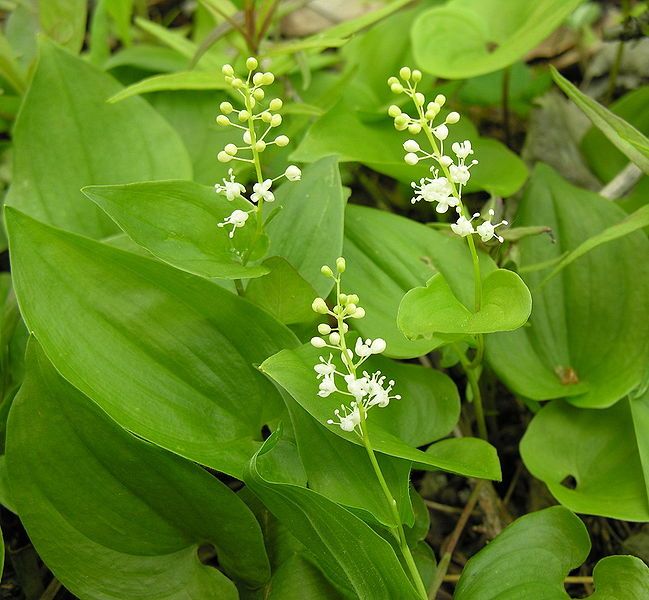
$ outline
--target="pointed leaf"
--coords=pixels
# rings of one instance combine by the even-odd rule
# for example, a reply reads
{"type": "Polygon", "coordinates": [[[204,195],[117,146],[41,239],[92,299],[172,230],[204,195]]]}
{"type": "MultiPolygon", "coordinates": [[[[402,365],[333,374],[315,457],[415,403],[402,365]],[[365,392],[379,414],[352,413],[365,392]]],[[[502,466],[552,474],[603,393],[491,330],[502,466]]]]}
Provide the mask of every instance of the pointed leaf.
{"type": "Polygon", "coordinates": [[[64,585],[81,597],[121,600],[128,598],[180,600],[189,596],[201,597],[238,598],[234,585],[218,570],[201,564],[197,555],[199,546],[207,542],[216,547],[220,565],[228,574],[254,587],[262,585],[270,573],[259,524],[244,503],[224,484],[194,464],[129,435],[55,371],[34,339],[28,348],[29,373],[11,409],[7,448],[8,466],[19,515],[41,557],[64,585]]]}
{"type": "Polygon", "coordinates": [[[175,131],[141,97],[116,105],[106,104],[106,98],[120,90],[120,85],[113,79],[81,59],[47,41],[42,41],[37,68],[16,122],[13,137],[13,179],[6,203],[47,223],[97,238],[104,237],[119,230],[111,220],[81,194],[80,189],[86,185],[120,183],[150,179],[191,178],[191,168],[187,152],[175,131]]]}
{"type": "Polygon", "coordinates": [[[281,348],[297,344],[291,332],[255,306],[216,285],[153,260],[46,226],[10,208],[6,212],[15,288],[23,316],[57,370],[124,427],[157,444],[186,457],[236,476],[260,443],[262,425],[278,411],[282,401],[271,385],[253,367],[281,348]]]}

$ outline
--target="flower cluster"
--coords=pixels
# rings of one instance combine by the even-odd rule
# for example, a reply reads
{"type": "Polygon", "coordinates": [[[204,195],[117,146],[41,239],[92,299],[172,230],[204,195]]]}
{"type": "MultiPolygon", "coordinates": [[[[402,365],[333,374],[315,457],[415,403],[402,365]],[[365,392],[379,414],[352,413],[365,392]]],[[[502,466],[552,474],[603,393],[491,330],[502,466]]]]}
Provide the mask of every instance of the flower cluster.
{"type": "Polygon", "coordinates": [[[341,292],[341,276],[347,266],[343,257],[336,260],[336,275],[329,266],[323,266],[321,270],[322,274],[336,280],[336,305],[330,310],[323,298],[317,298],[313,301],[312,308],[317,314],[332,316],[336,323],[333,327],[328,323],[321,323],[318,327],[319,336],[311,338],[311,344],[317,348],[330,348],[339,356],[344,370],[339,370],[334,361],[334,353],[330,352],[327,358],[320,356],[319,361],[314,367],[316,378],[320,381],[318,396],[325,398],[336,392],[353,398],[348,405],[343,404],[334,411],[335,419],[328,419],[327,424],[339,426],[343,431],[354,431],[362,437],[362,424],[369,410],[375,407],[387,407],[392,399],[400,399],[401,395],[391,395],[392,390],[395,384],[393,380],[386,381],[386,377],[379,371],[373,373],[363,370],[359,376],[360,367],[373,355],[382,353],[386,347],[386,342],[380,338],[372,339],[357,338],[353,350],[347,346],[346,335],[349,331],[349,326],[345,321],[349,319],[359,319],[365,317],[365,311],[359,304],[359,297],[355,294],[345,294],[341,292]]]}
{"type": "MultiPolygon", "coordinates": [[[[264,202],[273,202],[275,198],[272,188],[273,183],[283,177],[290,181],[298,181],[301,177],[301,171],[297,166],[291,165],[280,175],[272,179],[263,177],[260,156],[269,146],[285,147],[290,141],[286,135],[277,135],[271,140],[271,131],[282,125],[282,118],[279,112],[284,104],[280,98],[273,98],[266,104],[264,87],[272,84],[275,78],[271,72],[257,72],[258,60],[250,56],[245,62],[249,73],[245,79],[237,77],[232,66],[228,64],[223,66],[222,71],[226,81],[242,98],[243,109],[237,110],[230,101],[220,103],[220,114],[216,120],[217,124],[225,127],[229,126],[242,130],[242,146],[230,142],[216,155],[219,161],[225,163],[235,160],[254,165],[258,181],[254,185],[249,199],[250,209],[246,211],[238,209],[220,223],[218,227],[233,226],[228,237],[233,238],[237,228],[244,227],[251,212],[260,213],[264,202]]],[[[215,191],[225,195],[229,201],[239,198],[245,198],[246,190],[245,186],[235,180],[233,169],[230,169],[222,184],[215,184],[215,191]]]]}
{"type": "Polygon", "coordinates": [[[459,122],[460,116],[456,111],[449,112],[441,123],[434,123],[446,101],[445,95],[438,94],[433,101],[427,103],[424,94],[417,90],[417,85],[422,79],[421,71],[407,67],[402,67],[399,72],[399,77],[390,77],[387,84],[395,94],[404,94],[413,100],[417,113],[417,117],[412,117],[396,104],[389,107],[388,113],[394,120],[395,128],[400,131],[407,131],[414,136],[423,132],[431,147],[431,151],[424,150],[416,140],[410,139],[403,144],[405,152],[404,161],[410,165],[417,165],[420,161],[433,160],[433,165],[429,168],[433,177],[421,178],[419,182],[411,183],[414,193],[411,200],[413,204],[423,200],[430,203],[435,203],[437,213],[446,213],[450,208],[454,208],[458,216],[456,223],[451,225],[451,229],[457,234],[463,237],[476,233],[486,242],[495,238],[502,243],[503,237],[496,234],[495,229],[502,225],[508,225],[507,220],[494,224],[490,220],[494,213],[490,210],[490,218],[474,228],[472,221],[481,214],[474,214],[470,219],[465,213],[465,208],[462,202],[462,191],[470,179],[471,168],[479,162],[474,159],[467,163],[467,159],[474,154],[471,141],[456,142],[451,145],[452,156],[445,153],[444,143],[449,134],[449,126],[459,122]]]}

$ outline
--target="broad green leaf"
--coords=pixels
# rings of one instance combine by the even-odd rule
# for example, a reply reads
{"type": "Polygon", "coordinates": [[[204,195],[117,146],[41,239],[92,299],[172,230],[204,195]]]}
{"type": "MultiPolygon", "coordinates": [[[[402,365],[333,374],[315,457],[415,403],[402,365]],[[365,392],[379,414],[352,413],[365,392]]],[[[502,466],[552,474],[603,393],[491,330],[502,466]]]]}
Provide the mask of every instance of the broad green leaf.
{"type": "MultiPolygon", "coordinates": [[[[510,333],[499,333],[487,337],[487,359],[501,379],[516,393],[537,400],[567,397],[576,406],[603,408],[611,405],[637,386],[644,377],[649,356],[649,321],[645,318],[649,310],[649,265],[642,257],[649,255],[649,241],[642,231],[636,231],[592,250],[562,270],[560,275],[540,286],[545,274],[543,270],[524,272],[523,279],[532,292],[533,307],[529,326],[510,333]]],[[[547,166],[538,165],[517,213],[517,226],[544,225],[552,228],[556,242],[552,242],[548,236],[527,237],[519,242],[521,273],[528,266],[545,263],[575,249],[587,240],[622,221],[626,215],[621,209],[598,195],[570,185],[547,166]]]]}
{"type": "Polygon", "coordinates": [[[15,58],[14,51],[5,36],[0,31],[0,75],[17,93],[21,94],[25,91],[26,85],[24,76],[15,58]]]}
{"type": "Polygon", "coordinates": [[[82,192],[100,207],[137,243],[165,262],[179,268],[204,277],[229,279],[258,277],[269,272],[269,268],[259,265],[243,265],[243,256],[253,240],[256,222],[253,215],[247,226],[238,230],[233,239],[229,237],[230,228],[219,228],[219,224],[236,209],[248,210],[250,205],[242,197],[229,202],[223,194],[217,194],[214,189],[187,181],[155,181],[122,185],[85,187],[82,192]]]}
{"type": "Polygon", "coordinates": [[[649,139],[634,127],[583,93],[565,78],[555,69],[551,67],[553,77],[556,83],[606,137],[633,162],[647,174],[649,174],[649,139]]]}
{"type": "Polygon", "coordinates": [[[281,214],[268,224],[267,231],[270,238],[270,242],[268,254],[284,257],[298,272],[322,296],[326,296],[332,287],[332,280],[321,276],[320,267],[325,264],[332,265],[342,252],[344,211],[347,196],[342,186],[336,157],[325,157],[303,170],[301,182],[287,182],[277,190],[275,205],[281,207],[281,214]]]}
{"type": "MultiPolygon", "coordinates": [[[[474,293],[471,258],[465,243],[455,236],[446,235],[408,219],[383,211],[355,205],[348,205],[345,216],[345,240],[343,253],[347,260],[347,268],[344,278],[344,291],[358,294],[367,316],[352,324],[364,337],[385,339],[387,343],[386,355],[398,358],[410,358],[424,355],[444,342],[440,339],[422,340],[408,340],[397,327],[397,312],[403,296],[412,288],[423,285],[438,271],[444,274],[455,293],[465,302],[472,302],[474,293]]],[[[495,269],[494,262],[481,252],[480,258],[483,274],[495,269]]]]}
{"type": "Polygon", "coordinates": [[[586,528],[579,518],[563,507],[552,507],[520,517],[467,562],[455,591],[454,600],[515,600],[519,599],[550,600],[569,599],[563,584],[564,579],[572,569],[579,567],[590,551],[590,542],[586,528]]]}
{"type": "Polygon", "coordinates": [[[649,205],[645,205],[619,222],[605,229],[598,234],[586,240],[574,250],[565,256],[553,270],[546,277],[544,281],[551,279],[565,267],[588,252],[602,244],[621,238],[639,229],[649,226],[649,205]]]}
{"type": "MultiPolygon", "coordinates": [[[[416,468],[439,469],[464,475],[489,479],[500,479],[499,463],[494,448],[482,440],[471,438],[458,438],[445,440],[434,444],[425,453],[398,437],[401,428],[392,425],[392,421],[383,424],[369,417],[367,425],[373,448],[378,452],[413,462],[416,468]]],[[[308,344],[296,350],[284,350],[264,361],[260,369],[284,389],[314,418],[320,423],[324,423],[332,417],[334,409],[339,407],[342,398],[336,394],[324,398],[318,397],[318,384],[312,366],[318,362],[318,354],[322,351],[317,351],[308,344]]],[[[355,433],[342,431],[339,427],[331,427],[332,431],[349,442],[360,445],[361,441],[355,433]]],[[[394,402],[401,402],[407,405],[404,411],[419,411],[416,403],[408,405],[408,397],[404,391],[402,401],[394,401],[388,408],[374,410],[389,410],[394,402]]],[[[417,418],[412,413],[406,414],[408,420],[417,418]]]]}
{"type": "Polygon", "coordinates": [[[131,66],[146,71],[157,73],[171,73],[184,70],[187,66],[187,61],[181,54],[174,50],[166,47],[144,43],[138,43],[137,45],[121,49],[114,53],[103,65],[106,70],[110,70],[125,66],[131,66]]]}
{"type": "Polygon", "coordinates": [[[88,3],[84,0],[47,0],[38,2],[38,14],[42,32],[48,35],[51,39],[75,53],[79,52],[83,45],[85,35],[88,3]]]}
{"type": "Polygon", "coordinates": [[[272,257],[265,260],[261,266],[269,270],[268,274],[250,282],[246,288],[246,298],[270,312],[279,322],[286,324],[294,324],[314,320],[314,315],[311,305],[317,294],[311,285],[305,281],[295,269],[284,259],[280,257],[272,257]]]}
{"type": "Polygon", "coordinates": [[[503,6],[502,0],[452,0],[443,6],[433,8],[421,14],[415,22],[411,31],[412,49],[417,65],[435,76],[450,79],[463,79],[495,71],[508,66],[520,59],[556,29],[583,0],[538,0],[534,2],[513,2],[503,6]]]}
{"type": "Polygon", "coordinates": [[[244,482],[259,496],[267,507],[309,550],[325,574],[346,592],[346,596],[382,600],[418,598],[414,588],[407,578],[391,545],[351,512],[310,489],[291,484],[269,479],[263,468],[265,460],[272,452],[280,436],[276,431],[252,459],[244,482]]]}
{"type": "MultiPolygon", "coordinates": [[[[364,447],[348,443],[324,425],[318,422],[289,395],[285,393],[284,397],[291,419],[301,461],[306,472],[308,487],[329,499],[350,509],[369,524],[381,524],[391,529],[397,525],[364,447]]],[[[414,516],[411,505],[409,489],[410,462],[379,454],[377,460],[398,507],[402,522],[410,526],[414,524],[414,516]]]]}
{"type": "Polygon", "coordinates": [[[11,483],[19,514],[40,556],[63,584],[81,598],[121,599],[182,599],[190,597],[238,598],[234,585],[218,570],[201,564],[197,555],[199,546],[209,543],[216,548],[220,566],[228,575],[256,588],[268,579],[270,572],[260,527],[251,511],[226,485],[196,465],[134,437],[120,427],[54,370],[35,340],[28,349],[29,374],[11,410],[7,455],[11,483]]]}
{"type": "Polygon", "coordinates": [[[525,284],[517,274],[504,269],[497,269],[485,277],[482,282],[482,301],[480,310],[476,312],[470,310],[456,298],[442,274],[437,274],[423,287],[415,288],[407,293],[400,304],[397,321],[401,330],[408,338],[431,337],[437,334],[474,334],[513,330],[523,326],[529,317],[532,307],[531,295],[525,284]]]}
{"type": "Polygon", "coordinates": [[[79,191],[83,186],[94,184],[109,184],[152,179],[191,179],[191,168],[187,154],[176,132],[142,98],[134,98],[117,105],[109,105],[104,101],[120,89],[119,84],[110,77],[50,42],[43,41],[38,65],[15,126],[13,138],[13,179],[6,203],[45,222],[95,238],[107,236],[117,231],[117,226],[79,191]]]}
{"type": "Polygon", "coordinates": [[[634,556],[609,556],[599,561],[593,571],[595,591],[592,595],[588,596],[589,600],[645,600],[649,587],[649,567],[640,559],[634,556]]]}
{"type": "Polygon", "coordinates": [[[110,98],[108,102],[115,103],[130,97],[137,95],[159,91],[194,90],[222,90],[228,87],[223,78],[222,73],[218,73],[203,71],[183,71],[176,73],[156,75],[142,80],[125,88],[110,98]]]}
{"type": "Polygon", "coordinates": [[[629,400],[625,398],[607,409],[576,408],[562,401],[553,401],[534,416],[521,442],[520,449],[525,464],[533,475],[546,483],[551,493],[563,504],[576,512],[599,515],[626,520],[649,521],[649,444],[646,439],[649,423],[649,394],[641,398],[629,400]]]}
{"type": "Polygon", "coordinates": [[[267,600],[324,600],[341,600],[345,597],[332,586],[316,567],[300,555],[295,555],[286,560],[273,575],[269,587],[269,594],[267,600]]]}
{"type": "Polygon", "coordinates": [[[126,429],[176,453],[236,477],[259,444],[263,424],[276,415],[282,401],[271,385],[253,367],[281,348],[296,345],[294,336],[265,312],[216,285],[167,265],[44,225],[12,209],[7,209],[13,281],[24,319],[59,372],[126,429]]]}
{"type": "MultiPolygon", "coordinates": [[[[413,135],[395,131],[390,118],[384,113],[363,115],[344,98],[334,106],[311,126],[303,140],[291,156],[296,161],[310,162],[331,154],[337,154],[341,162],[360,162],[379,172],[395,178],[405,183],[425,177],[430,176],[429,165],[422,163],[413,167],[404,163],[402,143],[413,135]]],[[[447,144],[468,139],[472,142],[475,155],[480,162],[472,171],[472,176],[467,188],[469,191],[486,190],[496,195],[508,196],[516,192],[524,183],[527,176],[527,169],[522,161],[502,144],[492,139],[480,138],[475,126],[463,118],[457,125],[451,127],[447,144]]]]}

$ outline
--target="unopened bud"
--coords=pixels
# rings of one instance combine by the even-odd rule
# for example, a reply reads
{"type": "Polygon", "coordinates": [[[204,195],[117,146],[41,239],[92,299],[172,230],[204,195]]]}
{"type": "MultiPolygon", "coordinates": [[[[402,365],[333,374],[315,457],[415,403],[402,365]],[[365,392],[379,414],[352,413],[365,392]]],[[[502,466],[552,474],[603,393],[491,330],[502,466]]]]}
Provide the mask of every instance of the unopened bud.
{"type": "Polygon", "coordinates": [[[317,297],[312,303],[312,308],[314,312],[321,314],[328,314],[328,309],[327,304],[323,298],[317,297]]]}
{"type": "Polygon", "coordinates": [[[336,268],[338,272],[338,273],[342,273],[345,271],[346,267],[346,262],[344,258],[345,257],[339,257],[336,261],[336,268]]]}

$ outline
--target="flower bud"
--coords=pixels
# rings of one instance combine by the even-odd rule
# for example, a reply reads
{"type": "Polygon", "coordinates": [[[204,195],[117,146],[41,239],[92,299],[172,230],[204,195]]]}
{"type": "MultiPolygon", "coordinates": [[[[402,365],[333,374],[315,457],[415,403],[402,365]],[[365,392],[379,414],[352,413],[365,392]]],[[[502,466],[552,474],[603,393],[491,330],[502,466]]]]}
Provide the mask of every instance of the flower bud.
{"type": "Polygon", "coordinates": [[[348,302],[355,303],[353,304],[358,304],[359,300],[359,299],[358,295],[354,294],[351,294],[347,296],[348,302]]]}
{"type": "Polygon", "coordinates": [[[259,115],[261,116],[261,120],[265,123],[270,123],[272,118],[272,114],[268,111],[264,111],[259,115]]]}
{"type": "Polygon", "coordinates": [[[216,119],[217,124],[221,126],[227,126],[231,124],[229,118],[224,115],[218,115],[216,119]]]}
{"type": "Polygon", "coordinates": [[[422,78],[422,73],[419,69],[414,69],[412,72],[412,78],[413,82],[418,83],[422,78]]]}
{"type": "Polygon", "coordinates": [[[414,140],[411,139],[404,142],[403,147],[406,152],[417,152],[421,149],[420,148],[419,144],[414,140]]]}
{"type": "Polygon", "coordinates": [[[226,115],[232,113],[234,109],[231,103],[229,102],[221,102],[219,107],[221,112],[226,115]]]}
{"type": "Polygon", "coordinates": [[[415,122],[408,125],[408,130],[410,134],[416,135],[421,132],[421,128],[422,129],[420,124],[416,122],[415,122]]]}
{"type": "Polygon", "coordinates": [[[234,78],[231,82],[231,86],[236,89],[243,87],[243,81],[239,78],[234,78]]]}
{"type": "Polygon", "coordinates": [[[381,338],[376,338],[372,343],[370,347],[372,354],[379,354],[383,352],[386,348],[386,341],[381,338]]]}
{"type": "Polygon", "coordinates": [[[399,75],[402,79],[406,81],[410,80],[411,76],[411,69],[405,66],[400,69],[399,74],[399,75]]]}
{"type": "Polygon", "coordinates": [[[435,98],[434,102],[440,107],[441,107],[445,104],[446,100],[446,97],[442,94],[438,94],[435,98]]]}
{"type": "Polygon", "coordinates": [[[243,139],[244,143],[249,145],[253,142],[252,141],[249,129],[248,131],[247,129],[243,134],[243,139]]]}
{"type": "Polygon", "coordinates": [[[341,293],[339,293],[337,299],[339,304],[344,305],[348,302],[348,298],[347,294],[341,293]]]}
{"type": "Polygon", "coordinates": [[[230,143],[225,146],[224,151],[231,156],[235,156],[237,154],[238,150],[237,146],[231,143],[230,143]]]}
{"type": "Polygon", "coordinates": [[[316,348],[322,348],[326,347],[326,343],[325,340],[319,337],[313,337],[310,341],[311,344],[316,348]]]}
{"type": "Polygon", "coordinates": [[[253,84],[256,86],[262,85],[263,73],[258,72],[253,75],[253,84]]]}
{"type": "Polygon", "coordinates": [[[234,71],[233,67],[229,64],[226,64],[222,66],[222,71],[223,75],[232,77],[234,75],[234,71]]]}
{"type": "Polygon", "coordinates": [[[388,78],[387,82],[388,86],[392,86],[395,83],[399,83],[398,78],[394,76],[392,76],[388,78]]]}
{"type": "Polygon", "coordinates": [[[278,147],[283,147],[287,146],[290,140],[289,139],[286,135],[281,135],[275,138],[275,142],[278,147]]]}
{"type": "Polygon", "coordinates": [[[402,113],[397,116],[396,116],[394,120],[395,126],[398,126],[407,125],[408,121],[408,116],[404,113],[402,113]]]}
{"type": "Polygon", "coordinates": [[[282,100],[278,98],[275,98],[270,101],[269,105],[269,109],[276,112],[277,111],[281,110],[283,104],[282,100]]]}
{"type": "Polygon", "coordinates": [[[432,131],[436,138],[441,141],[444,141],[448,136],[449,131],[446,125],[442,124],[433,129],[432,131]]]}
{"type": "Polygon", "coordinates": [[[453,111],[448,114],[445,121],[448,124],[453,124],[457,123],[460,119],[460,116],[458,112],[453,111]]]}
{"type": "Polygon", "coordinates": [[[349,315],[353,315],[356,311],[358,307],[357,306],[356,304],[349,302],[348,301],[347,308],[347,312],[349,315]]]}
{"type": "Polygon", "coordinates": [[[318,325],[318,332],[322,335],[327,335],[331,332],[331,328],[328,324],[324,323],[318,325]]]}
{"type": "Polygon", "coordinates": [[[341,330],[343,334],[344,334],[348,333],[349,329],[349,327],[346,323],[342,323],[342,325],[341,330]]]}
{"type": "Polygon", "coordinates": [[[271,85],[274,81],[274,74],[270,72],[267,72],[263,74],[262,79],[262,85],[271,85]]]}
{"type": "Polygon", "coordinates": [[[339,333],[337,332],[332,332],[329,336],[329,340],[330,344],[336,346],[340,343],[341,337],[339,333]]]}
{"type": "Polygon", "coordinates": [[[260,140],[255,143],[255,150],[260,153],[265,151],[266,147],[266,143],[262,140],[260,140]]]}
{"type": "Polygon", "coordinates": [[[243,110],[239,111],[238,116],[239,121],[243,122],[249,119],[250,117],[250,113],[246,110],[243,110]]]}
{"type": "Polygon", "coordinates": [[[394,83],[389,87],[391,87],[391,91],[396,94],[401,94],[403,91],[403,87],[400,83],[396,82],[398,83],[394,83]]]}
{"type": "Polygon", "coordinates": [[[321,268],[321,274],[327,277],[333,278],[333,272],[329,266],[325,265],[324,264],[321,268]]]}
{"type": "Polygon", "coordinates": [[[265,92],[260,88],[254,90],[253,94],[253,98],[260,101],[264,99],[265,95],[265,92]]]}
{"type": "Polygon", "coordinates": [[[453,162],[452,158],[448,156],[444,155],[445,156],[440,157],[439,162],[442,166],[449,167],[453,162]]]}
{"type": "Polygon", "coordinates": [[[301,178],[301,170],[297,166],[293,165],[289,165],[285,171],[284,176],[290,181],[299,181],[301,178]]]}
{"type": "Polygon", "coordinates": [[[338,272],[338,273],[342,273],[345,271],[346,267],[346,262],[344,258],[345,257],[339,257],[336,261],[336,268],[338,272]]]}
{"type": "Polygon", "coordinates": [[[402,111],[400,107],[396,105],[391,105],[388,110],[388,115],[393,118],[394,118],[398,116],[402,113],[402,111]]]}
{"type": "Polygon", "coordinates": [[[312,308],[314,312],[321,314],[328,314],[328,309],[327,304],[323,298],[317,297],[312,303],[312,308]]]}
{"type": "Polygon", "coordinates": [[[414,99],[415,103],[419,106],[423,106],[425,102],[425,98],[424,94],[420,92],[416,92],[414,95],[414,99]]]}
{"type": "Polygon", "coordinates": [[[257,59],[253,57],[249,57],[246,61],[246,67],[249,71],[253,71],[254,70],[258,67],[258,63],[257,59]]]}
{"type": "Polygon", "coordinates": [[[351,315],[353,318],[358,319],[363,318],[365,315],[365,310],[361,307],[357,307],[353,315],[351,315]]]}
{"type": "Polygon", "coordinates": [[[219,162],[226,163],[231,161],[233,157],[224,151],[220,151],[217,155],[217,159],[219,162]]]}
{"type": "Polygon", "coordinates": [[[273,114],[270,123],[271,127],[277,127],[282,124],[282,119],[281,115],[277,114],[273,114]]]}
{"type": "Polygon", "coordinates": [[[407,153],[404,157],[405,162],[409,165],[416,165],[419,161],[419,157],[414,153],[407,153]]]}

